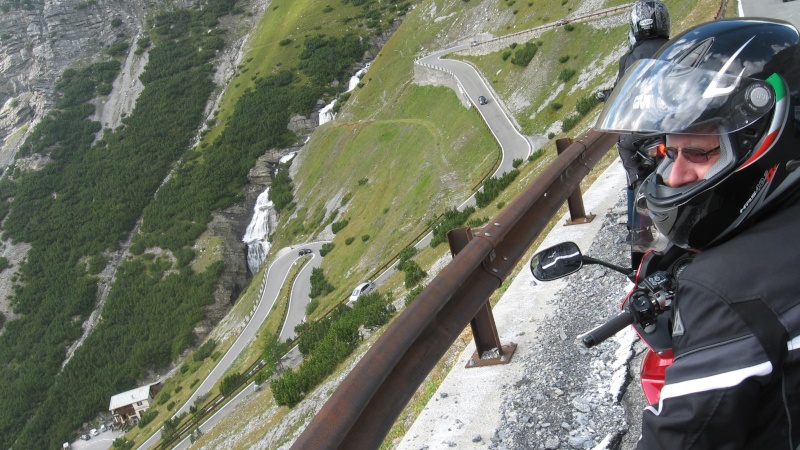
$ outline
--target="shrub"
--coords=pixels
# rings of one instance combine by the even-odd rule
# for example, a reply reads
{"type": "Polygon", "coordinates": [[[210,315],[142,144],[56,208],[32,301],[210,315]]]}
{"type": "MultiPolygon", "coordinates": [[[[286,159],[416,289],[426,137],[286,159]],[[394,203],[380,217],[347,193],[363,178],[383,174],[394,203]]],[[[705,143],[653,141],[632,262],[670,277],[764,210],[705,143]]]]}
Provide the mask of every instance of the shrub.
{"type": "Polygon", "coordinates": [[[311,299],[326,295],[335,289],[333,285],[328,281],[324,274],[323,269],[319,267],[316,267],[312,269],[310,280],[311,287],[309,295],[311,299]]]}
{"type": "Polygon", "coordinates": [[[403,270],[405,273],[405,285],[408,287],[416,286],[418,284],[427,277],[427,272],[425,271],[414,261],[407,261],[403,270]]]}
{"type": "Polygon", "coordinates": [[[467,225],[471,228],[478,228],[482,226],[487,223],[488,223],[489,219],[490,218],[485,216],[481,218],[474,218],[469,220],[467,225]]]}
{"type": "Polygon", "coordinates": [[[364,235],[362,235],[361,238],[362,242],[366,242],[370,239],[370,235],[366,234],[364,235]]]}
{"type": "Polygon", "coordinates": [[[405,299],[405,305],[407,306],[424,290],[424,286],[422,285],[418,285],[406,294],[405,299]]]}
{"type": "Polygon", "coordinates": [[[321,246],[320,252],[320,256],[324,257],[325,256],[335,247],[335,243],[326,243],[321,246]]]}
{"type": "Polygon", "coordinates": [[[576,70],[574,69],[570,69],[566,68],[561,71],[561,72],[558,77],[559,80],[566,83],[570,79],[576,74],[576,70]]]}
{"type": "Polygon", "coordinates": [[[585,115],[587,114],[599,103],[596,97],[592,95],[590,95],[579,100],[576,105],[576,109],[580,115],[585,115]]]}
{"type": "Polygon", "coordinates": [[[211,338],[201,345],[193,355],[192,359],[197,362],[201,362],[210,356],[213,352],[217,345],[217,342],[212,338],[211,338]]]}
{"type": "Polygon", "coordinates": [[[407,247],[400,252],[398,256],[401,261],[403,260],[407,260],[411,258],[417,254],[417,250],[415,247],[411,246],[412,247],[407,247]]]}
{"type": "Polygon", "coordinates": [[[293,184],[289,174],[290,161],[280,164],[276,173],[274,180],[272,181],[268,195],[269,200],[273,202],[274,208],[278,212],[288,208],[293,201],[293,184]]]}
{"type": "Polygon", "coordinates": [[[184,247],[174,252],[174,256],[176,257],[177,261],[178,267],[184,267],[189,265],[194,259],[196,255],[195,251],[188,247],[184,247]]]}
{"type": "Polygon", "coordinates": [[[349,237],[345,240],[345,244],[349,246],[350,244],[351,246],[352,242],[356,239],[353,237],[349,237]]]}
{"type": "Polygon", "coordinates": [[[349,219],[346,219],[332,223],[332,232],[335,234],[342,230],[344,228],[349,224],[349,219]]]}
{"type": "Polygon", "coordinates": [[[512,167],[516,169],[517,168],[522,165],[523,161],[524,163],[523,159],[519,158],[518,159],[514,159],[512,162],[512,167]]]}
{"type": "Polygon", "coordinates": [[[279,41],[279,46],[286,46],[292,43],[292,39],[286,38],[279,41]]]}
{"type": "Polygon", "coordinates": [[[266,380],[283,367],[281,360],[282,356],[286,353],[288,345],[279,341],[277,335],[268,335],[264,344],[261,356],[265,364],[262,370],[257,375],[255,381],[258,384],[262,384],[262,380],[266,380]]]}
{"type": "Polygon", "coordinates": [[[572,129],[581,120],[582,116],[579,114],[575,114],[565,118],[562,123],[562,132],[566,132],[572,129]]]}
{"type": "MultiPolygon", "coordinates": [[[[540,147],[540,149],[533,153],[528,157],[528,161],[531,162],[541,157],[544,153],[544,149],[540,147]]],[[[554,138],[554,133],[549,133],[549,135],[553,135],[548,137],[550,139],[554,138]]]]}
{"type": "Polygon", "coordinates": [[[305,311],[306,316],[310,316],[317,308],[319,305],[319,300],[315,298],[310,301],[306,306],[305,311]]]}
{"type": "Polygon", "coordinates": [[[220,384],[220,388],[219,388],[221,396],[227,396],[233,393],[246,379],[245,375],[235,372],[224,378],[220,384]]]}
{"type": "Polygon", "coordinates": [[[446,233],[463,225],[471,214],[475,212],[475,208],[470,206],[461,211],[459,211],[454,207],[445,211],[444,216],[440,223],[433,228],[433,236],[429,245],[433,248],[446,241],[446,233]]]}
{"type": "Polygon", "coordinates": [[[161,391],[157,397],[156,402],[158,405],[162,405],[168,401],[169,401],[171,397],[170,393],[166,391],[161,391]]]}
{"type": "Polygon", "coordinates": [[[503,52],[501,57],[504,61],[509,59],[508,58],[512,55],[512,52],[509,50],[503,52]]]}
{"type": "Polygon", "coordinates": [[[116,44],[115,44],[105,50],[106,53],[113,57],[121,57],[126,56],[129,46],[129,42],[121,42],[116,44]]]}
{"type": "Polygon", "coordinates": [[[358,179],[358,184],[359,186],[363,186],[363,185],[367,184],[368,180],[366,177],[359,180],[358,179]]]}
{"type": "Polygon", "coordinates": [[[562,108],[563,106],[562,104],[557,102],[554,102],[550,104],[551,110],[552,108],[555,112],[556,111],[562,108]]]}
{"type": "Polygon", "coordinates": [[[565,63],[570,59],[569,55],[564,55],[558,58],[559,63],[565,63]]]}
{"type": "Polygon", "coordinates": [[[476,193],[475,196],[477,206],[481,208],[485,207],[503,191],[519,174],[519,169],[514,169],[503,174],[500,178],[492,177],[485,181],[482,190],[476,193]]]}
{"type": "Polygon", "coordinates": [[[143,429],[157,417],[158,413],[156,410],[152,409],[142,415],[138,425],[139,429],[143,429]]]}
{"type": "Polygon", "coordinates": [[[512,59],[511,62],[516,65],[524,67],[528,65],[535,55],[538,49],[538,47],[533,42],[528,42],[521,48],[516,50],[512,59]]]}
{"type": "Polygon", "coordinates": [[[571,32],[574,31],[575,27],[574,25],[570,23],[571,24],[567,24],[563,27],[567,32],[571,32]]]}
{"type": "MultiPolygon", "coordinates": [[[[94,275],[99,274],[106,266],[108,262],[106,258],[101,254],[95,254],[90,260],[88,266],[88,272],[94,275]]],[[[0,260],[0,272],[5,269],[8,265],[8,260],[0,260]]]]}

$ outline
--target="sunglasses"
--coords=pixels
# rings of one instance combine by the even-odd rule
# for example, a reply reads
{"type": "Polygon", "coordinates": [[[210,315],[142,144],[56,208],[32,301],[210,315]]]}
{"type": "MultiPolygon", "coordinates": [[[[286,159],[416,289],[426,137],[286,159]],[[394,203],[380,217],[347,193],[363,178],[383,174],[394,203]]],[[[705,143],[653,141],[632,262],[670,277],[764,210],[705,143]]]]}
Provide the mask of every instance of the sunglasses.
{"type": "Polygon", "coordinates": [[[691,163],[703,163],[708,161],[711,155],[714,155],[720,152],[720,145],[714,148],[709,150],[688,147],[679,149],[674,147],[666,147],[664,151],[667,157],[674,161],[680,152],[685,159],[691,163]]]}

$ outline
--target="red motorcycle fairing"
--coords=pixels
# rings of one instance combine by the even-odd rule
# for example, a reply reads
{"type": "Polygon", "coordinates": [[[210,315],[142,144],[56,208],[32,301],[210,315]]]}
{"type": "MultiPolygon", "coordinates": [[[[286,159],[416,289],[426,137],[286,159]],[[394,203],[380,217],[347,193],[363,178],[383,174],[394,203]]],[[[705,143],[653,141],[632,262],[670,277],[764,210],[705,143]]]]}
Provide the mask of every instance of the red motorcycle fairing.
{"type": "Polygon", "coordinates": [[[648,402],[651,405],[659,403],[661,390],[664,386],[665,374],[665,369],[673,363],[673,352],[668,350],[660,354],[648,349],[645,354],[640,370],[640,375],[641,385],[648,402]]]}

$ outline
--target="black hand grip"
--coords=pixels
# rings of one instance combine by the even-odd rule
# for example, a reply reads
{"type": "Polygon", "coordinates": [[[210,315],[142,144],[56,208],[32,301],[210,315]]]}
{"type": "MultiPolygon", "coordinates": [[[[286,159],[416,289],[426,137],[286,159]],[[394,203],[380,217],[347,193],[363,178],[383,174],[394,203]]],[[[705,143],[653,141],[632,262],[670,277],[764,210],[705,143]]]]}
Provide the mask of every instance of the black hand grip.
{"type": "Polygon", "coordinates": [[[590,331],[583,335],[581,339],[586,348],[590,348],[606,340],[633,323],[633,317],[626,309],[605,323],[590,331]]]}

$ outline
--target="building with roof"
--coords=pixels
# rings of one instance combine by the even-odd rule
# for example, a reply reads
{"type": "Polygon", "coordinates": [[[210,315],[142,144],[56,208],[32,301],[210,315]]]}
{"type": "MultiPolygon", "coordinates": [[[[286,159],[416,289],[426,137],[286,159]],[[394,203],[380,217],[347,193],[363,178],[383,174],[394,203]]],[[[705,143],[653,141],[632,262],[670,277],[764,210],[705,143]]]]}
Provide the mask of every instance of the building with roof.
{"type": "Polygon", "coordinates": [[[112,414],[115,425],[120,424],[124,424],[130,422],[135,423],[141,420],[142,416],[149,408],[158,392],[161,390],[162,385],[161,382],[141,387],[112,396],[110,400],[109,410],[112,414]]]}

